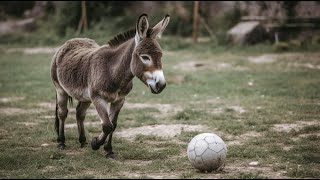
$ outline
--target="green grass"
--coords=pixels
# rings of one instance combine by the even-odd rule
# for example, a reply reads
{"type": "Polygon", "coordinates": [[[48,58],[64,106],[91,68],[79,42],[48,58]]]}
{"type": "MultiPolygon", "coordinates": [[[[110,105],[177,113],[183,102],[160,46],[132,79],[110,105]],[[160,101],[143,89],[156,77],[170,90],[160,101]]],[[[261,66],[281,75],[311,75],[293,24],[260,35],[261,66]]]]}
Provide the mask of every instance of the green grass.
{"type": "MultiPolygon", "coordinates": [[[[320,149],[319,133],[320,91],[319,69],[313,69],[301,66],[289,66],[292,62],[320,65],[319,54],[312,56],[313,48],[286,52],[294,53],[290,59],[282,52],[275,52],[272,46],[262,45],[243,47],[223,47],[205,43],[193,45],[180,39],[174,44],[175,39],[164,38],[159,42],[165,50],[163,60],[164,73],[169,84],[161,94],[155,95],[150,93],[147,87],[135,77],[133,91],[126,97],[129,103],[168,104],[180,110],[164,113],[159,109],[153,107],[141,109],[124,108],[120,112],[117,131],[148,125],[171,124],[203,125],[214,132],[220,132],[228,147],[228,152],[225,170],[213,173],[202,173],[193,168],[188,161],[186,151],[189,140],[203,131],[182,131],[180,135],[170,138],[160,137],[153,135],[139,135],[131,140],[115,136],[112,145],[119,159],[115,161],[105,159],[103,149],[92,151],[89,145],[81,150],[78,140],[77,128],[66,128],[66,150],[61,151],[56,148],[56,135],[54,129],[54,108],[44,106],[39,103],[54,103],[55,99],[54,89],[49,72],[52,54],[40,54],[28,55],[21,53],[7,53],[6,49],[13,46],[1,45],[0,68],[0,98],[23,97],[22,99],[9,101],[0,101],[0,176],[4,178],[140,178],[174,177],[186,179],[191,178],[239,178],[243,179],[274,178],[278,172],[282,175],[278,177],[301,178],[319,178],[320,159],[319,155],[320,149]],[[278,61],[265,64],[250,63],[246,58],[273,52],[280,56],[278,61]],[[177,68],[179,64],[191,61],[205,64],[192,70],[177,68]],[[297,124],[300,128],[287,131],[275,129],[274,124],[297,124]],[[259,161],[259,168],[252,168],[249,172],[244,170],[251,161],[259,161]],[[226,68],[214,68],[221,63],[229,64],[226,68]],[[250,132],[257,133],[258,137],[249,137],[250,132]],[[233,140],[240,142],[232,144],[233,140]],[[240,167],[239,171],[233,168],[240,167]]],[[[88,142],[102,131],[100,126],[85,126],[88,142]]],[[[75,107],[69,107],[70,112],[65,123],[75,123],[75,107]]],[[[98,116],[88,115],[85,122],[99,122],[98,116]]]]}

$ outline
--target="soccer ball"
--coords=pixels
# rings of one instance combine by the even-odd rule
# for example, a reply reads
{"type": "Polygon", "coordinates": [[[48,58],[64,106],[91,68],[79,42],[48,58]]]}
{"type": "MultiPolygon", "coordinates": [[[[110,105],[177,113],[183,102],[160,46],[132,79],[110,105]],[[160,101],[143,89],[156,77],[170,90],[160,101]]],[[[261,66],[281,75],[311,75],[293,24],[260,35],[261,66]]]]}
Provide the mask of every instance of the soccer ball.
{"type": "Polygon", "coordinates": [[[187,150],[188,158],[191,163],[192,166],[201,171],[205,171],[209,172],[214,171],[221,170],[224,168],[227,152],[227,147],[223,140],[217,135],[212,133],[203,133],[196,136],[189,142],[187,150]]]}

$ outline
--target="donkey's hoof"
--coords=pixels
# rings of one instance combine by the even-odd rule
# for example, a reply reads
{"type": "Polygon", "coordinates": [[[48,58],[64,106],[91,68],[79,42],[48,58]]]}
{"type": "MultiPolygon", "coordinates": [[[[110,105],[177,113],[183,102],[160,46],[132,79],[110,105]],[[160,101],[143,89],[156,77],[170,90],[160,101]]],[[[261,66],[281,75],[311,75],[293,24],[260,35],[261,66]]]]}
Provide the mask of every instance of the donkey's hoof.
{"type": "Polygon", "coordinates": [[[93,150],[97,150],[101,147],[100,146],[98,143],[98,138],[96,137],[94,137],[91,142],[91,146],[93,150]]]}
{"type": "Polygon", "coordinates": [[[58,147],[60,150],[64,150],[66,146],[65,144],[58,144],[58,147]]]}
{"type": "Polygon", "coordinates": [[[108,160],[109,159],[116,160],[116,155],[112,152],[107,153],[105,156],[108,160]]]}

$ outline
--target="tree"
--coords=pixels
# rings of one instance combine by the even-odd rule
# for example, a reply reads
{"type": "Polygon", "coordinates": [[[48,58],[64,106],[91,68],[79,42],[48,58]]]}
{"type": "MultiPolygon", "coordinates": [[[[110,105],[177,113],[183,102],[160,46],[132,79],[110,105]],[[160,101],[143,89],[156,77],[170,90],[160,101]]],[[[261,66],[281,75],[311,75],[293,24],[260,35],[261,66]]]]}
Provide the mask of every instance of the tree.
{"type": "Polygon", "coordinates": [[[197,42],[197,38],[199,26],[199,1],[194,1],[194,14],[193,18],[194,16],[193,21],[193,31],[192,35],[193,39],[193,43],[196,43],[197,42]]]}

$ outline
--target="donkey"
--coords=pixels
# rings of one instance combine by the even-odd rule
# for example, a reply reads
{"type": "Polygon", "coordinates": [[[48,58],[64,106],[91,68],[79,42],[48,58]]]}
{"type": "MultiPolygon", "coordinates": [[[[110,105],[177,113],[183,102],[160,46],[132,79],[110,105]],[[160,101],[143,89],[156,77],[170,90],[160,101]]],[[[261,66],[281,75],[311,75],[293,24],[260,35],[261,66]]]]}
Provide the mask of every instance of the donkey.
{"type": "Polygon", "coordinates": [[[55,128],[57,135],[58,148],[65,149],[64,123],[68,113],[67,102],[73,98],[78,100],[76,111],[76,117],[81,148],[85,146],[86,142],[85,132],[83,123],[86,115],[86,111],[92,103],[97,111],[101,121],[102,131],[99,136],[93,138],[91,142],[91,149],[98,150],[103,143],[106,154],[106,158],[116,158],[112,150],[112,135],[117,126],[117,119],[126,97],[132,89],[132,81],[134,77],[139,78],[145,85],[149,87],[152,93],[156,94],[161,93],[166,86],[161,60],[163,54],[160,46],[157,40],[162,34],[169,22],[171,16],[167,15],[151,29],[149,25],[147,14],[142,14],[138,19],[135,29],[116,36],[105,45],[100,46],[93,40],[86,38],[76,38],[66,41],[57,51],[53,57],[51,64],[51,78],[56,90],[56,111],[55,128]]]}

